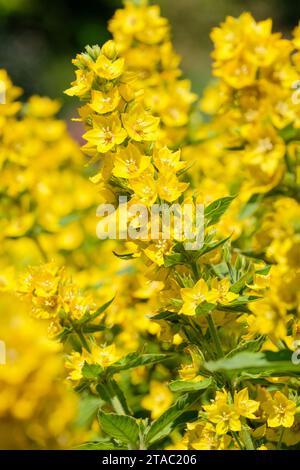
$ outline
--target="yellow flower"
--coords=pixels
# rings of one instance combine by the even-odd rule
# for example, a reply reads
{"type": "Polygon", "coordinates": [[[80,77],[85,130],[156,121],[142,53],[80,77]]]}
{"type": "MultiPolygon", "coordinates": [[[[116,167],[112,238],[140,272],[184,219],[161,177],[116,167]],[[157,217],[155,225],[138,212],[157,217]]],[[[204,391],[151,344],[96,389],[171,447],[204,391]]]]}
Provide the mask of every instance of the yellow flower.
{"type": "Polygon", "coordinates": [[[61,103],[57,100],[52,100],[48,97],[32,96],[28,101],[26,113],[37,118],[48,118],[58,113],[61,107],[61,103]]]}
{"type": "Polygon", "coordinates": [[[94,364],[99,365],[104,368],[106,368],[118,360],[120,356],[117,354],[115,345],[114,344],[107,346],[99,346],[95,344],[92,347],[92,348],[90,353],[85,350],[84,349],[81,353],[73,351],[68,357],[65,364],[65,368],[70,369],[69,377],[70,380],[77,381],[81,380],[83,376],[82,373],[82,369],[85,363],[90,364],[94,364]]]}
{"type": "Polygon", "coordinates": [[[188,315],[192,316],[196,314],[196,310],[197,306],[204,302],[213,303],[218,299],[219,293],[214,289],[210,291],[207,284],[204,279],[200,279],[195,285],[194,287],[190,288],[181,288],[181,296],[183,300],[183,305],[179,313],[181,314],[188,315]]]}
{"type": "Polygon", "coordinates": [[[167,173],[160,174],[157,183],[158,189],[158,193],[161,199],[168,202],[172,202],[178,199],[184,192],[188,187],[190,183],[184,183],[179,181],[175,174],[165,172],[167,173]]]}
{"type": "Polygon", "coordinates": [[[72,320],[81,320],[87,313],[91,314],[96,311],[97,306],[92,297],[87,295],[83,295],[76,286],[71,284],[67,284],[62,286],[60,290],[60,295],[62,303],[62,307],[65,313],[69,315],[72,320]]]}
{"type": "Polygon", "coordinates": [[[65,91],[65,93],[69,96],[77,96],[80,98],[87,94],[91,89],[94,77],[94,73],[92,71],[88,71],[79,69],[80,70],[76,70],[76,80],[72,83],[72,87],[65,91]]]}
{"type": "Polygon", "coordinates": [[[283,139],[281,139],[271,127],[251,127],[246,131],[246,136],[250,143],[245,146],[244,159],[246,164],[253,168],[253,171],[259,167],[261,171],[269,175],[273,175],[278,166],[278,163],[283,159],[285,152],[285,145],[283,139]]]}
{"type": "Polygon", "coordinates": [[[52,262],[41,266],[31,267],[24,275],[20,276],[19,287],[19,292],[22,298],[29,301],[31,304],[31,312],[34,317],[45,319],[53,318],[57,316],[61,303],[59,296],[59,286],[63,279],[64,271],[52,262]]]}
{"type": "Polygon", "coordinates": [[[136,179],[130,179],[130,186],[133,191],[138,198],[138,202],[147,206],[150,206],[154,204],[157,198],[157,182],[153,176],[153,171],[148,171],[153,167],[147,167],[149,168],[136,179]]]}
{"type": "Polygon", "coordinates": [[[95,345],[92,346],[91,354],[90,355],[89,362],[92,363],[97,364],[104,368],[106,368],[115,362],[119,359],[119,355],[117,353],[115,344],[111,344],[111,345],[103,347],[95,345]]]}
{"type": "Polygon", "coordinates": [[[149,259],[159,266],[163,266],[164,262],[164,257],[169,254],[171,253],[172,248],[173,244],[172,240],[162,239],[155,241],[155,240],[150,243],[146,249],[144,249],[144,253],[146,254],[149,259]]]}
{"type": "Polygon", "coordinates": [[[210,405],[206,405],[203,407],[207,414],[208,420],[215,424],[216,424],[216,433],[220,435],[226,434],[229,431],[241,431],[241,424],[238,413],[234,405],[230,405],[226,403],[227,398],[227,394],[218,393],[215,401],[210,405]]]}
{"type": "Polygon", "coordinates": [[[247,388],[245,388],[239,392],[235,392],[234,399],[234,405],[237,412],[240,415],[250,419],[256,419],[256,416],[254,414],[258,409],[260,405],[260,403],[254,400],[249,399],[249,392],[247,388]]]}
{"type": "Polygon", "coordinates": [[[126,2],[124,9],[118,9],[109,24],[109,30],[114,33],[122,35],[133,35],[144,27],[143,14],[143,10],[137,7],[130,2],[126,2]]]}
{"type": "Polygon", "coordinates": [[[94,125],[93,129],[86,132],[83,136],[88,142],[96,146],[99,153],[106,153],[117,145],[121,144],[128,135],[122,125],[117,112],[111,115],[106,117],[95,116],[93,121],[94,125]]]}
{"type": "Polygon", "coordinates": [[[87,353],[85,352],[81,353],[72,351],[70,355],[67,359],[65,363],[65,367],[70,370],[70,372],[68,378],[71,380],[75,381],[79,381],[82,377],[82,368],[87,358],[87,353]]]}
{"type": "Polygon", "coordinates": [[[215,426],[211,423],[203,421],[195,421],[197,422],[187,424],[187,432],[184,439],[188,442],[188,448],[199,450],[223,450],[227,448],[231,440],[229,436],[223,436],[216,434],[215,426]]]}
{"type": "Polygon", "coordinates": [[[176,173],[184,168],[187,163],[180,161],[181,154],[180,150],[173,153],[167,146],[155,151],[154,154],[153,160],[156,167],[159,171],[161,173],[169,172],[176,173]]]}
{"type": "Polygon", "coordinates": [[[91,109],[100,114],[104,114],[109,113],[115,110],[119,103],[120,99],[120,95],[117,87],[111,89],[106,93],[96,90],[92,90],[91,98],[91,102],[89,105],[91,109]]]}
{"type": "Polygon", "coordinates": [[[220,281],[216,278],[214,278],[211,284],[212,288],[216,290],[218,294],[217,302],[223,304],[227,304],[234,301],[237,297],[238,299],[238,294],[228,291],[231,287],[230,281],[226,278],[225,278],[220,281]]]}
{"type": "Polygon", "coordinates": [[[300,421],[299,416],[295,416],[295,420],[291,428],[285,429],[282,440],[287,446],[293,446],[299,443],[300,441],[300,421]]]}
{"type": "Polygon", "coordinates": [[[78,412],[76,394],[69,389],[64,380],[64,368],[61,345],[47,338],[47,333],[42,323],[36,321],[29,316],[28,305],[12,294],[2,294],[0,301],[0,317],[1,339],[6,345],[6,365],[0,365],[0,449],[12,449],[65,448],[75,444],[76,431],[72,425],[78,412]]]}
{"type": "Polygon", "coordinates": [[[111,60],[101,53],[93,66],[93,70],[98,76],[107,80],[114,80],[122,75],[124,68],[124,58],[118,58],[115,60],[111,60]]]}
{"type": "Polygon", "coordinates": [[[169,387],[165,384],[161,383],[157,381],[150,381],[150,393],[143,398],[141,403],[142,407],[150,411],[151,411],[151,418],[156,419],[163,413],[172,405],[173,397],[172,393],[170,392],[169,387]]]}
{"type": "Polygon", "coordinates": [[[262,406],[264,410],[267,415],[267,420],[268,426],[273,427],[277,427],[282,426],[286,428],[290,428],[294,422],[294,416],[297,409],[295,403],[287,398],[282,392],[276,391],[272,398],[263,403],[262,406]]]}
{"type": "Polygon", "coordinates": [[[136,178],[147,169],[151,162],[150,158],[144,155],[142,155],[138,148],[129,142],[128,146],[119,150],[114,159],[114,163],[113,174],[117,177],[125,178],[127,179],[136,178]]]}
{"type": "Polygon", "coordinates": [[[159,118],[154,117],[150,114],[146,112],[140,104],[136,104],[126,113],[122,114],[122,120],[124,127],[128,133],[129,137],[134,140],[138,142],[147,141],[154,141],[156,137],[159,124],[159,118]]]}

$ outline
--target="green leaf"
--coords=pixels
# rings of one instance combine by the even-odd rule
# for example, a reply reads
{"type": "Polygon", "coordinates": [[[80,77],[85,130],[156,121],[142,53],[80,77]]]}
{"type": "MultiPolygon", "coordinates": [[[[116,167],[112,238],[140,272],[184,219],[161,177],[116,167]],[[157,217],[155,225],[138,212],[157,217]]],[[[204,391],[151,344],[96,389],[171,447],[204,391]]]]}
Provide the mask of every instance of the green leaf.
{"type": "Polygon", "coordinates": [[[134,253],[120,254],[119,254],[114,251],[113,250],[113,254],[118,258],[124,260],[130,260],[134,259],[134,253]]]}
{"type": "Polygon", "coordinates": [[[299,137],[299,130],[294,128],[293,124],[289,124],[284,128],[279,131],[279,135],[283,138],[285,142],[288,142],[292,140],[297,140],[299,137]]]}
{"type": "Polygon", "coordinates": [[[118,446],[110,441],[96,441],[94,442],[87,442],[75,448],[77,450],[129,450],[124,446],[125,447],[118,446]]]}
{"type": "Polygon", "coordinates": [[[92,325],[87,325],[82,327],[82,332],[86,334],[89,334],[101,331],[103,331],[108,328],[103,325],[99,324],[90,324],[92,325]]]}
{"type": "Polygon", "coordinates": [[[91,424],[96,416],[98,411],[100,407],[104,405],[105,402],[100,398],[89,394],[84,393],[80,395],[79,408],[79,412],[75,422],[75,425],[81,428],[88,428],[91,424]]]}
{"type": "MultiPolygon", "coordinates": [[[[101,306],[92,314],[90,315],[88,312],[78,323],[78,325],[83,325],[94,320],[95,319],[107,309],[111,304],[114,301],[115,297],[113,297],[113,298],[101,306]]],[[[97,326],[100,327],[100,325],[97,326]]]]}
{"type": "Polygon", "coordinates": [[[151,316],[151,320],[156,321],[160,321],[165,320],[163,321],[178,322],[179,320],[178,316],[179,317],[177,313],[167,311],[163,311],[153,316],[151,316]]]}
{"type": "Polygon", "coordinates": [[[241,352],[247,351],[250,352],[258,352],[260,349],[265,340],[265,336],[260,336],[255,339],[240,342],[236,347],[227,354],[226,353],[226,358],[232,357],[241,352]]]}
{"type": "Polygon", "coordinates": [[[224,214],[235,197],[236,196],[228,196],[216,200],[214,201],[205,208],[204,213],[205,220],[207,221],[207,226],[213,225],[217,224],[220,219],[222,216],[224,214]]]}
{"type": "Polygon", "coordinates": [[[70,334],[72,334],[73,330],[72,328],[68,327],[64,327],[62,331],[58,334],[55,337],[56,340],[63,343],[67,340],[70,334]]]}
{"type": "Polygon", "coordinates": [[[196,313],[198,316],[202,315],[206,315],[216,308],[216,305],[211,303],[204,302],[200,304],[199,304],[196,309],[196,313]]]}
{"type": "Polygon", "coordinates": [[[198,393],[194,393],[192,394],[186,394],[180,397],[173,406],[172,406],[156,420],[152,423],[145,437],[145,443],[149,446],[158,441],[162,439],[170,433],[176,425],[175,421],[193,405],[199,400],[201,395],[198,393]]]}
{"type": "Polygon", "coordinates": [[[248,271],[243,275],[230,287],[230,291],[235,293],[238,294],[239,294],[242,289],[247,285],[245,284],[249,284],[253,278],[253,273],[252,271],[248,271]]]}
{"type": "Polygon", "coordinates": [[[199,258],[201,256],[205,255],[210,252],[221,246],[227,242],[230,238],[230,236],[226,238],[215,242],[206,244],[206,242],[203,246],[197,253],[197,258],[199,258]]]}
{"type": "Polygon", "coordinates": [[[228,304],[220,305],[218,306],[218,310],[225,311],[245,312],[249,312],[248,306],[247,308],[248,303],[256,301],[262,297],[254,296],[240,296],[238,299],[228,304]]]}
{"type": "Polygon", "coordinates": [[[267,351],[261,352],[240,352],[232,357],[219,359],[220,360],[206,362],[205,367],[211,372],[226,371],[231,374],[242,373],[242,372],[259,373],[262,377],[264,374],[271,375],[284,375],[292,372],[296,374],[300,374],[300,365],[293,364],[292,357],[293,352],[289,350],[283,350],[278,352],[267,351]]]}
{"type": "Polygon", "coordinates": [[[184,264],[185,259],[182,253],[173,253],[170,255],[168,255],[164,257],[164,266],[166,267],[170,267],[182,264],[184,264]]]}
{"type": "Polygon", "coordinates": [[[269,274],[271,267],[271,265],[267,265],[264,268],[256,270],[255,273],[258,274],[266,276],[269,274]]]}
{"type": "Polygon", "coordinates": [[[133,352],[135,353],[130,353],[113,364],[106,369],[107,375],[112,375],[121,371],[122,371],[138,367],[140,366],[154,364],[166,360],[169,356],[162,354],[141,354],[137,352],[133,352]]]}
{"type": "Polygon", "coordinates": [[[186,381],[180,380],[174,381],[170,383],[169,387],[172,392],[189,392],[201,390],[205,390],[212,385],[213,382],[212,378],[208,378],[200,381],[186,381]]]}
{"type": "Polygon", "coordinates": [[[120,414],[122,414],[131,415],[132,413],[129,407],[125,396],[122,390],[118,384],[115,380],[110,380],[103,383],[103,387],[105,387],[107,392],[108,392],[109,398],[113,406],[115,411],[120,414]]]}
{"type": "Polygon", "coordinates": [[[83,378],[94,380],[92,379],[97,379],[104,369],[99,365],[95,364],[89,364],[86,362],[85,362],[82,368],[82,372],[83,378]]]}
{"type": "Polygon", "coordinates": [[[139,426],[134,418],[126,415],[120,415],[113,413],[109,413],[99,412],[99,422],[102,430],[111,437],[123,443],[129,444],[135,447],[137,445],[139,438],[139,426]]]}

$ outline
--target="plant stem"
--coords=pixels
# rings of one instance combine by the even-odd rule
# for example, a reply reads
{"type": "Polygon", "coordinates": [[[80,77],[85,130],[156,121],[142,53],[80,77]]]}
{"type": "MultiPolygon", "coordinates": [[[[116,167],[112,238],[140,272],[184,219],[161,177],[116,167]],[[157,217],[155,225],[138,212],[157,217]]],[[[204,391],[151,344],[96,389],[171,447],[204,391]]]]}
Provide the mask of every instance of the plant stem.
{"type": "Polygon", "coordinates": [[[285,429],[283,426],[281,429],[281,431],[279,439],[277,446],[277,450],[280,450],[281,449],[283,437],[285,429]]]}
{"type": "Polygon", "coordinates": [[[238,445],[241,450],[244,450],[244,447],[241,442],[239,438],[237,433],[236,432],[232,432],[232,435],[235,440],[236,441],[238,445]]]}
{"type": "Polygon", "coordinates": [[[244,425],[242,425],[241,436],[245,445],[247,451],[248,450],[255,450],[252,440],[251,436],[246,426],[244,425]]]}
{"type": "Polygon", "coordinates": [[[71,324],[73,328],[73,330],[77,335],[80,340],[81,344],[89,353],[91,352],[90,347],[84,335],[80,329],[76,328],[73,321],[70,319],[69,319],[71,324]]]}
{"type": "Polygon", "coordinates": [[[224,357],[224,354],[221,343],[216,326],[215,325],[213,318],[211,314],[208,314],[206,318],[207,318],[210,334],[213,341],[215,345],[218,356],[218,358],[224,357]]]}
{"type": "Polygon", "coordinates": [[[198,281],[200,277],[200,275],[197,262],[196,261],[192,261],[194,262],[191,262],[191,266],[195,280],[198,281]]]}
{"type": "Polygon", "coordinates": [[[107,384],[107,386],[111,403],[116,413],[122,415],[126,415],[126,413],[121,402],[118,397],[112,385],[108,379],[107,384]]]}
{"type": "Polygon", "coordinates": [[[83,347],[89,352],[91,352],[89,345],[81,330],[79,330],[75,329],[75,331],[79,338],[81,342],[83,347]]]}

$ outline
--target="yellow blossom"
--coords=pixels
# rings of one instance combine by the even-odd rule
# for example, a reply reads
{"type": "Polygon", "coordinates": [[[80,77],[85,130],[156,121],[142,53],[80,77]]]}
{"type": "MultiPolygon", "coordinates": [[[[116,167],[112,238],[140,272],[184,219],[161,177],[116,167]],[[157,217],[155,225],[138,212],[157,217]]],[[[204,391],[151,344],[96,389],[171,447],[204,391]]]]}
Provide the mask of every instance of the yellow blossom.
{"type": "Polygon", "coordinates": [[[104,114],[109,113],[115,110],[119,103],[120,99],[120,95],[117,87],[111,89],[106,93],[100,91],[92,90],[91,102],[89,105],[92,110],[100,114],[104,114]]]}
{"type": "Polygon", "coordinates": [[[100,54],[92,68],[98,76],[107,80],[113,80],[119,77],[123,73],[124,67],[124,58],[118,58],[115,60],[111,60],[104,55],[105,54],[100,54]]]}
{"type": "Polygon", "coordinates": [[[183,305],[179,313],[186,315],[190,315],[192,316],[196,314],[196,310],[197,306],[204,302],[212,303],[217,301],[219,294],[217,290],[215,289],[210,290],[207,284],[204,279],[200,279],[192,288],[185,288],[181,289],[181,296],[183,300],[183,305]]]}
{"type": "Polygon", "coordinates": [[[249,399],[249,392],[247,388],[245,388],[239,392],[235,392],[234,399],[234,405],[237,412],[240,415],[250,419],[256,419],[256,416],[254,414],[258,409],[260,405],[257,401],[249,399]]]}
{"type": "Polygon", "coordinates": [[[276,391],[272,398],[263,403],[262,406],[267,415],[267,420],[268,426],[273,427],[277,427],[282,426],[286,428],[290,428],[294,422],[294,416],[296,412],[296,406],[294,402],[286,397],[282,392],[276,391]]]}
{"type": "Polygon", "coordinates": [[[159,123],[159,118],[153,117],[143,109],[141,105],[137,104],[127,112],[122,114],[122,121],[125,128],[130,138],[138,142],[147,141],[151,141],[155,140],[159,123]]]}
{"type": "Polygon", "coordinates": [[[223,304],[227,304],[234,301],[237,297],[238,299],[238,294],[235,293],[230,291],[231,285],[229,279],[225,278],[219,281],[216,277],[212,282],[212,288],[216,290],[218,294],[217,302],[223,304]]]}
{"type": "Polygon", "coordinates": [[[140,150],[133,144],[129,143],[128,146],[119,150],[114,159],[114,163],[113,174],[117,177],[125,178],[127,179],[136,178],[147,169],[151,162],[149,157],[141,154],[140,150]]]}
{"type": "Polygon", "coordinates": [[[85,133],[83,137],[90,143],[96,146],[99,153],[105,153],[112,149],[117,145],[121,144],[127,136],[127,132],[125,130],[122,126],[120,119],[117,113],[115,113],[110,116],[106,117],[95,116],[93,121],[94,125],[93,129],[85,133]]]}

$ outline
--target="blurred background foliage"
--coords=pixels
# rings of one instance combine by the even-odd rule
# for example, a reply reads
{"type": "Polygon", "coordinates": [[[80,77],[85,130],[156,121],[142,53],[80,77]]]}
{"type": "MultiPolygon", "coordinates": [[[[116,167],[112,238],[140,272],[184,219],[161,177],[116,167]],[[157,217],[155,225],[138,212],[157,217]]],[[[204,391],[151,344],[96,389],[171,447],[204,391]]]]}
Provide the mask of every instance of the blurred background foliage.
{"type": "MultiPolygon", "coordinates": [[[[62,95],[62,91],[67,88],[73,77],[73,67],[70,60],[88,44],[102,43],[109,38],[106,27],[107,22],[117,8],[122,6],[122,0],[0,0],[0,67],[6,68],[11,75],[15,83],[23,87],[27,96],[34,93],[53,97],[60,97],[64,103],[64,115],[72,113],[73,101],[62,95]]],[[[192,79],[195,92],[200,92],[208,81],[210,76],[210,54],[212,47],[209,37],[210,30],[221,22],[228,15],[235,16],[246,10],[252,12],[256,19],[274,18],[274,29],[288,35],[291,29],[297,24],[300,17],[300,2],[296,0],[157,0],[164,16],[168,17],[172,25],[174,42],[177,50],[184,58],[183,67],[185,74],[192,79]]]]}

